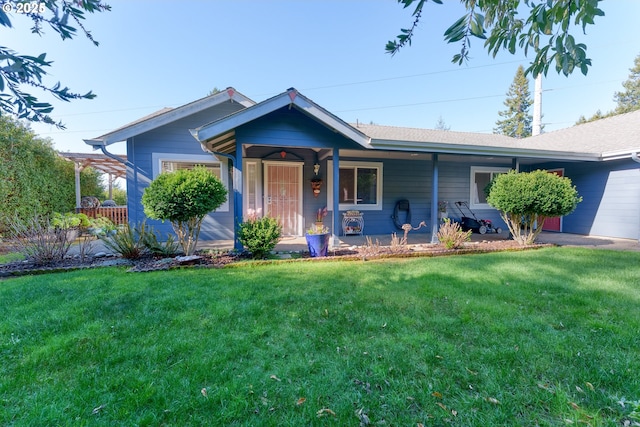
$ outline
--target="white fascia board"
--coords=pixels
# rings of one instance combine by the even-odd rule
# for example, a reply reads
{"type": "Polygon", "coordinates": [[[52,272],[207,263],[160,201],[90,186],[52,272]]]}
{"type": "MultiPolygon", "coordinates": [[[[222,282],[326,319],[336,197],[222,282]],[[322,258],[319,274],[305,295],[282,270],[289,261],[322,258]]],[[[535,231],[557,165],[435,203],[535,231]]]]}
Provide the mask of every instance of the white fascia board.
{"type": "Polygon", "coordinates": [[[597,161],[601,160],[599,155],[591,153],[568,152],[564,151],[536,150],[508,147],[502,147],[433,143],[428,143],[408,141],[392,141],[372,140],[372,147],[375,149],[381,149],[395,151],[408,151],[434,153],[477,155],[499,156],[510,157],[524,157],[554,160],[581,161],[597,161]]]}
{"type": "Polygon", "coordinates": [[[623,151],[606,152],[602,153],[602,161],[618,160],[623,159],[632,158],[633,153],[637,153],[640,152],[640,146],[639,148],[628,150],[630,149],[622,150],[623,151]]]}
{"type": "Polygon", "coordinates": [[[241,111],[212,123],[190,130],[195,139],[202,143],[212,139],[226,132],[264,116],[272,112],[289,105],[293,105],[301,111],[321,122],[326,126],[361,145],[366,148],[370,148],[370,138],[366,136],[349,125],[336,118],[302,96],[297,92],[292,102],[290,94],[293,92],[289,91],[264,101],[250,108],[241,111]]]}
{"type": "Polygon", "coordinates": [[[321,108],[309,101],[304,97],[298,95],[295,100],[294,103],[301,111],[317,119],[333,130],[352,140],[365,148],[371,148],[371,138],[354,128],[350,125],[338,119],[321,108]]]}
{"type": "Polygon", "coordinates": [[[276,96],[252,107],[235,113],[231,115],[195,129],[189,130],[195,139],[202,143],[212,139],[230,130],[257,119],[290,103],[288,96],[286,98],[282,96],[276,96]]]}
{"type": "Polygon", "coordinates": [[[157,128],[227,101],[232,100],[248,108],[256,103],[234,90],[226,89],[213,96],[207,97],[174,109],[138,123],[125,127],[91,140],[85,140],[85,143],[95,146],[97,141],[101,141],[101,145],[106,146],[117,142],[124,141],[131,137],[150,131],[157,128]]]}

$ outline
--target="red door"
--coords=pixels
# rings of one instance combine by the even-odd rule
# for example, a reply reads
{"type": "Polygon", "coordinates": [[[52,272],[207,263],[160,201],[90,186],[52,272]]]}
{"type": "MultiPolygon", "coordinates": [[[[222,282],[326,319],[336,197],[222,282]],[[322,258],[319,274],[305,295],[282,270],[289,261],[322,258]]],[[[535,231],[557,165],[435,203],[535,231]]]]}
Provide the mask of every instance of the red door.
{"type": "MultiPolygon", "coordinates": [[[[561,217],[553,217],[546,219],[543,225],[543,231],[550,231],[561,232],[561,217]]],[[[561,169],[557,169],[553,170],[549,170],[548,172],[553,173],[559,176],[563,176],[565,170],[561,169]]]]}

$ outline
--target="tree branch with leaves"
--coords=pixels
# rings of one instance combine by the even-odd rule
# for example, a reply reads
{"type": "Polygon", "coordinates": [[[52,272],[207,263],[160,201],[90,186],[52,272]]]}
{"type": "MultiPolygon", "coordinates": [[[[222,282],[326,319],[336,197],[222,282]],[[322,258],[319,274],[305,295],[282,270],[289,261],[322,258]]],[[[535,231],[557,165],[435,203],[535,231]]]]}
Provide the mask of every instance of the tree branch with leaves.
{"type": "MultiPolygon", "coordinates": [[[[59,82],[52,84],[46,83],[44,79],[47,74],[46,68],[51,67],[52,61],[47,60],[45,52],[36,56],[20,54],[7,47],[0,46],[0,114],[6,114],[33,122],[43,122],[64,129],[62,122],[57,122],[49,115],[54,108],[49,102],[41,102],[30,91],[34,88],[65,102],[80,99],[93,99],[96,95],[90,91],[83,94],[74,92],[59,82]]],[[[64,40],[73,38],[80,32],[96,46],[100,45],[83,24],[86,12],[90,13],[108,11],[112,8],[100,0],[86,0],[68,1],[44,0],[38,2],[0,1],[0,25],[12,28],[12,14],[29,19],[33,22],[31,32],[40,36],[44,35],[44,27],[49,26],[64,40]]]]}
{"type": "MultiPolygon", "coordinates": [[[[577,68],[586,75],[592,61],[586,57],[586,45],[577,41],[572,33],[577,25],[585,34],[587,25],[593,25],[595,17],[605,15],[598,5],[601,0],[563,0],[545,1],[523,0],[460,0],[467,12],[444,32],[445,41],[452,43],[461,42],[461,51],[452,58],[452,63],[461,64],[469,60],[471,37],[485,40],[484,46],[494,58],[501,49],[514,54],[521,49],[526,56],[531,49],[536,55],[525,73],[536,76],[541,73],[546,75],[551,65],[555,64],[556,71],[567,76],[577,68]]],[[[393,55],[406,45],[410,45],[428,0],[396,0],[406,8],[415,5],[412,15],[414,19],[411,28],[401,29],[401,34],[386,44],[386,51],[393,55]]],[[[442,0],[431,0],[435,4],[443,5],[442,0]]]]}

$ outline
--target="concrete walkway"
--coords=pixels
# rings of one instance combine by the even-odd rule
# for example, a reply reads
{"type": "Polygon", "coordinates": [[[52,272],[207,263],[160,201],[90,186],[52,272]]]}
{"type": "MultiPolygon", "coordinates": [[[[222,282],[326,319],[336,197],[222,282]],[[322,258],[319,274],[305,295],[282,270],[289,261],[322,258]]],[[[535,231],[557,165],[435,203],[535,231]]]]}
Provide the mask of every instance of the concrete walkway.
{"type": "MultiPolygon", "coordinates": [[[[542,232],[537,239],[538,243],[556,244],[562,246],[572,246],[592,248],[633,251],[640,251],[640,244],[638,240],[630,239],[621,239],[605,237],[588,236],[564,233],[542,232]]],[[[305,237],[283,237],[274,250],[281,252],[299,252],[308,251],[305,237]]],[[[200,241],[197,249],[205,249],[228,250],[233,248],[233,240],[217,240],[215,241],[200,241]]],[[[366,236],[340,236],[340,248],[346,248],[366,244],[366,236]]],[[[472,234],[472,242],[478,242],[496,240],[505,240],[509,237],[507,232],[500,234],[472,234]]],[[[408,244],[431,244],[431,234],[411,232],[408,236],[408,244]]],[[[386,235],[375,235],[369,236],[374,243],[378,240],[381,245],[389,245],[391,238],[391,234],[386,235]]],[[[92,246],[92,253],[111,252],[99,241],[93,241],[92,246]]],[[[70,253],[77,253],[77,246],[73,246],[70,253]]]]}

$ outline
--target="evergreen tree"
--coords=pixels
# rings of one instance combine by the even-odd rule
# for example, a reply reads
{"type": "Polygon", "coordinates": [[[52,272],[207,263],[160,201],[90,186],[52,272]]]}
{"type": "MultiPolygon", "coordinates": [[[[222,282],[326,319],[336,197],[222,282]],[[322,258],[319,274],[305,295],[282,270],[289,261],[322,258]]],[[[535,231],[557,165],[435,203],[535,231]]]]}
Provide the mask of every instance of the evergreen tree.
{"type": "Polygon", "coordinates": [[[494,128],[494,133],[519,138],[531,136],[532,132],[532,122],[533,118],[529,111],[533,103],[529,88],[529,81],[525,74],[523,66],[519,66],[513,81],[507,93],[507,99],[503,102],[507,109],[497,113],[504,119],[496,121],[496,128],[494,128]]]}
{"type": "Polygon", "coordinates": [[[437,122],[436,123],[435,129],[438,130],[450,131],[450,126],[448,126],[442,117],[443,116],[439,116],[439,118],[437,122]]]}
{"type": "Polygon", "coordinates": [[[634,63],[635,63],[634,67],[630,69],[631,73],[629,74],[628,78],[622,85],[626,90],[623,92],[616,92],[614,95],[614,100],[618,103],[615,109],[606,113],[603,113],[599,110],[589,118],[585,118],[584,116],[580,116],[576,124],[581,124],[598,120],[619,114],[631,112],[640,109],[640,54],[635,59],[634,63]]]}
{"type": "Polygon", "coordinates": [[[618,103],[614,113],[618,114],[625,113],[640,109],[640,54],[635,58],[634,67],[630,69],[631,73],[626,81],[622,85],[626,91],[623,92],[616,92],[614,95],[614,100],[618,103]]]}

